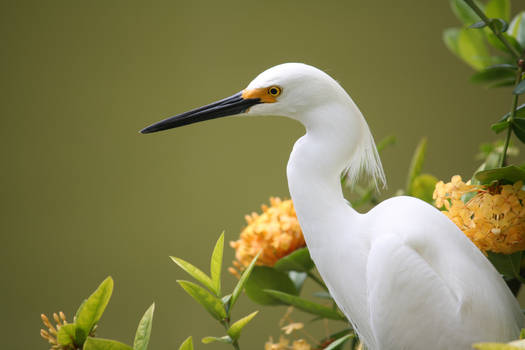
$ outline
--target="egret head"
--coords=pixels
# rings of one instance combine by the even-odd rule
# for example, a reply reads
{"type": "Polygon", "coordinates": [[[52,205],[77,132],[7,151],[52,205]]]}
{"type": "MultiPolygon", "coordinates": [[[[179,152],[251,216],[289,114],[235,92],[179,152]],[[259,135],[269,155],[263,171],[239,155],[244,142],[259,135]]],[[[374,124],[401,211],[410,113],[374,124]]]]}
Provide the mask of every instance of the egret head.
{"type": "Polygon", "coordinates": [[[289,117],[307,124],[307,116],[304,112],[324,105],[331,102],[342,94],[346,94],[339,84],[325,73],[314,67],[299,63],[285,63],[271,68],[261,73],[242,91],[232,96],[208,105],[171,117],[147,127],[140,132],[145,133],[151,133],[216,118],[235,115],[268,116],[268,115],[289,117]]]}

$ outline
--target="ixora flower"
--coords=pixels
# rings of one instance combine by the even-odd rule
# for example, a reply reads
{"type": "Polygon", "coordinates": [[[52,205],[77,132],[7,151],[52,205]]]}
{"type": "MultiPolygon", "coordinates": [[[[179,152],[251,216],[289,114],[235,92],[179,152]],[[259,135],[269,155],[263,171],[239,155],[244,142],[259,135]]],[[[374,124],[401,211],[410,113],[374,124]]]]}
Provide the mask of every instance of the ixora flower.
{"type": "Polygon", "coordinates": [[[437,182],[433,196],[437,208],[445,207],[444,213],[485,253],[489,251],[497,253],[510,254],[518,251],[525,250],[525,193],[522,189],[523,183],[519,181],[512,185],[471,185],[469,181],[464,183],[459,175],[454,175],[449,183],[437,182]],[[467,201],[462,200],[466,194],[475,195],[467,201]]]}
{"type": "Polygon", "coordinates": [[[67,324],[66,317],[64,313],[61,310],[58,314],[56,313],[53,314],[53,318],[57,326],[53,326],[53,325],[45,314],[41,314],[41,318],[43,323],[48,330],[41,329],[40,332],[41,337],[48,341],[51,345],[51,350],[63,349],[64,347],[58,344],[57,337],[57,333],[61,326],[67,324]]]}
{"type": "Polygon", "coordinates": [[[311,347],[309,343],[302,339],[295,340],[290,346],[290,340],[285,338],[286,337],[281,336],[278,343],[273,343],[273,339],[274,338],[270,337],[269,341],[265,343],[265,350],[311,350],[311,347]]]}
{"type": "Polygon", "coordinates": [[[295,210],[291,200],[282,200],[276,196],[270,199],[270,206],[262,205],[262,214],[253,213],[245,216],[248,225],[241,232],[239,240],[230,242],[230,246],[236,250],[234,266],[229,268],[230,273],[238,276],[240,271],[250,264],[254,257],[261,251],[261,254],[257,262],[258,265],[272,266],[281,258],[289,254],[297,249],[305,246],[305,241],[297,219],[295,210]]]}

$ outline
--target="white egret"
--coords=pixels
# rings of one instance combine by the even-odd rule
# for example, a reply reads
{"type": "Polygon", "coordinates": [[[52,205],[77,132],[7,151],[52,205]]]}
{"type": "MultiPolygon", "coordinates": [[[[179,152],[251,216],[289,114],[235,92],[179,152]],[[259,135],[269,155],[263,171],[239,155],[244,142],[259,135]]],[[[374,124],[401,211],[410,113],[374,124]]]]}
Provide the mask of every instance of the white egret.
{"type": "Polygon", "coordinates": [[[518,303],[494,267],[457,226],[435,208],[419,199],[403,196],[385,200],[365,214],[360,214],[348,205],[342,194],[340,175],[345,171],[352,182],[362,173],[378,184],[384,183],[384,174],[371,133],[359,109],[341,86],[327,74],[311,66],[298,63],[286,63],[268,69],[255,78],[243,91],[223,100],[167,119],[145,128],[141,133],[149,133],[229,115],[256,116],[272,115],[289,117],[303,123],[307,133],[295,143],[287,167],[289,189],[311,255],[331,294],[369,350],[416,350],[471,349],[471,343],[483,341],[508,341],[518,338],[524,319],[518,303]]]}

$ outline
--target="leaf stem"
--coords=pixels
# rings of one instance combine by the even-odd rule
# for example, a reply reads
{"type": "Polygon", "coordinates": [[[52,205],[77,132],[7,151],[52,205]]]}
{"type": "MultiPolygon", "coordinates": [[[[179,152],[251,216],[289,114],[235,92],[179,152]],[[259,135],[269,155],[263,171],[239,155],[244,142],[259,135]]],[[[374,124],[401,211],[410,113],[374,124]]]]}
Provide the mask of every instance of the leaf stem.
{"type": "MultiPolygon", "coordinates": [[[[221,322],[225,328],[226,331],[228,331],[230,327],[230,323],[229,318],[228,318],[221,322]]],[[[236,339],[231,342],[233,343],[231,343],[235,350],[240,350],[240,347],[237,339],[236,339]]]]}
{"type": "MultiPolygon", "coordinates": [[[[517,110],[519,95],[515,93],[513,97],[512,107],[510,115],[507,119],[509,123],[504,145],[500,158],[499,167],[505,166],[506,162],[506,157],[509,144],[512,133],[512,129],[511,124],[516,114],[516,108],[517,110]]],[[[518,65],[519,66],[516,79],[515,86],[517,86],[521,82],[521,78],[523,73],[523,62],[521,59],[518,65]]]]}
{"type": "Polygon", "coordinates": [[[509,50],[512,54],[515,59],[517,60],[521,57],[521,53],[513,46],[507,40],[499,29],[495,28],[493,21],[487,17],[483,11],[477,6],[473,0],[462,0],[483,20],[483,21],[492,31],[495,35],[509,50]]]}

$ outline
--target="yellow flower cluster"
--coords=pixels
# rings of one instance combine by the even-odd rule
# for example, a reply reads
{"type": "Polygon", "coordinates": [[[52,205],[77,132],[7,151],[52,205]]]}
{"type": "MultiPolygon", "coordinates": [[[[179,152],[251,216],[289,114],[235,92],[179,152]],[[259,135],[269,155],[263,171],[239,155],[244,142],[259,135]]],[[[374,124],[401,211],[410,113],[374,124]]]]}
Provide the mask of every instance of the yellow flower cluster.
{"type": "Polygon", "coordinates": [[[273,343],[273,339],[274,338],[270,337],[269,341],[265,343],[265,350],[311,350],[311,345],[303,339],[294,340],[290,346],[290,340],[281,335],[278,343],[273,343]]]}
{"type": "Polygon", "coordinates": [[[446,210],[443,211],[473,242],[483,252],[491,251],[497,253],[511,254],[518,251],[525,250],[525,193],[522,189],[523,183],[519,181],[512,185],[494,185],[490,186],[478,185],[463,182],[460,175],[452,176],[451,182],[445,184],[441,181],[437,183],[433,195],[436,207],[440,208],[444,206],[446,210]],[[465,203],[461,198],[464,194],[475,192],[474,196],[465,203]]]}
{"type": "Polygon", "coordinates": [[[248,225],[241,232],[239,240],[230,242],[230,246],[236,250],[236,259],[233,263],[236,268],[230,267],[228,271],[237,276],[239,275],[238,268],[241,272],[246,266],[248,266],[255,256],[261,251],[257,264],[262,265],[272,266],[281,258],[289,254],[297,249],[305,246],[304,238],[298,222],[293,204],[291,200],[283,200],[274,196],[270,200],[270,207],[262,205],[262,214],[253,213],[245,216],[248,225]]]}
{"type": "Polygon", "coordinates": [[[68,348],[58,344],[57,335],[60,328],[61,327],[67,324],[66,317],[64,313],[61,311],[58,314],[53,312],[53,319],[57,325],[55,326],[53,325],[45,314],[41,314],[41,318],[44,325],[48,330],[41,329],[40,332],[41,337],[46,340],[51,344],[51,350],[56,350],[68,348]]]}

